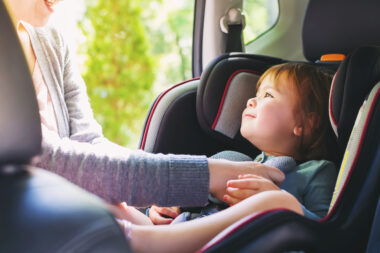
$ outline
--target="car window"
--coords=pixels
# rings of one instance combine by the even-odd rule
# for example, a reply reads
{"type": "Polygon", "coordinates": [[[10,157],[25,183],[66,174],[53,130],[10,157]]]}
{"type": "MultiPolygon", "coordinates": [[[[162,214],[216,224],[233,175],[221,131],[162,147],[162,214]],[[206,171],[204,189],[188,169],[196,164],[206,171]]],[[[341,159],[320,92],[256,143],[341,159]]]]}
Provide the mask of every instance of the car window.
{"type": "Polygon", "coordinates": [[[194,1],[160,0],[150,0],[132,1],[126,0],[112,1],[64,0],[60,5],[50,24],[57,27],[64,35],[73,51],[77,53],[77,61],[86,84],[92,107],[96,120],[102,125],[104,135],[112,141],[124,146],[136,147],[139,141],[142,127],[150,105],[154,98],[167,87],[192,77],[191,65],[192,35],[194,1]]]}
{"type": "Polygon", "coordinates": [[[144,9],[142,15],[142,19],[146,32],[146,36],[150,45],[150,49],[149,53],[154,57],[157,62],[156,67],[156,78],[154,84],[154,91],[155,95],[164,89],[176,83],[192,78],[191,60],[192,52],[193,19],[194,13],[194,1],[163,0],[165,1],[149,1],[149,7],[144,9]]]}
{"type": "Polygon", "coordinates": [[[278,0],[245,0],[243,3],[243,11],[245,15],[246,21],[246,26],[243,33],[244,38],[244,42],[246,45],[250,43],[267,31],[275,24],[278,18],[279,12],[278,0]]]}

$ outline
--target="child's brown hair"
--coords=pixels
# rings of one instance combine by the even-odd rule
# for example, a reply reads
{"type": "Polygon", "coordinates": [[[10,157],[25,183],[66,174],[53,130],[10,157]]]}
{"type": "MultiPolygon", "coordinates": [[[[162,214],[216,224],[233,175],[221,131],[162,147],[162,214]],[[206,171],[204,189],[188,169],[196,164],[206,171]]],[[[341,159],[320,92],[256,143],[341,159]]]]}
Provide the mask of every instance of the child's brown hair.
{"type": "Polygon", "coordinates": [[[302,133],[300,146],[298,151],[299,157],[294,157],[298,160],[303,161],[318,159],[326,159],[331,155],[327,153],[330,145],[336,142],[332,129],[329,122],[328,107],[328,99],[332,76],[319,68],[306,63],[285,63],[273,66],[266,71],[260,78],[257,84],[257,89],[259,88],[264,78],[269,77],[278,85],[277,81],[280,76],[285,75],[296,90],[299,99],[296,101],[297,115],[301,123],[303,129],[309,127],[310,134],[306,140],[304,133],[302,133]],[[312,119],[309,126],[306,125],[310,116],[312,119]]]}

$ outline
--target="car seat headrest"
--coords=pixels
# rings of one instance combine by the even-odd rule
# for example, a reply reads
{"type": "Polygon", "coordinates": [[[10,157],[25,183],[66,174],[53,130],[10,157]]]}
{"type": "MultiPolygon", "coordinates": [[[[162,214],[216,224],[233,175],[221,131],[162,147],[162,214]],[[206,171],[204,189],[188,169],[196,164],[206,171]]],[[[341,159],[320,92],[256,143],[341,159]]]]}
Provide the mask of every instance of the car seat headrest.
{"type": "Polygon", "coordinates": [[[380,17],[379,13],[380,7],[380,1],[370,0],[364,0],[360,1],[352,0],[310,0],[306,12],[304,20],[302,35],[304,56],[310,61],[314,62],[319,59],[322,55],[334,53],[346,54],[350,52],[354,49],[361,46],[380,46],[380,30],[380,17]]]}
{"type": "Polygon", "coordinates": [[[355,119],[364,100],[376,83],[380,81],[380,47],[362,47],[357,49],[356,49],[343,61],[334,77],[330,92],[329,107],[330,120],[338,140],[339,149],[344,150],[346,146],[355,121],[355,119]]]}
{"type": "MultiPolygon", "coordinates": [[[[253,145],[243,138],[240,134],[241,116],[248,99],[256,96],[256,85],[259,78],[263,72],[273,65],[284,63],[284,60],[277,58],[240,53],[231,53],[222,55],[209,64],[202,74],[197,92],[196,103],[196,109],[198,121],[201,127],[205,132],[218,139],[230,145],[238,151],[248,154],[252,154],[253,145]]],[[[310,63],[327,71],[333,73],[335,72],[339,63],[321,63],[310,63]]]]}
{"type": "Polygon", "coordinates": [[[38,109],[33,83],[31,79],[29,70],[14,27],[2,0],[0,3],[0,30],[2,34],[0,37],[0,141],[0,166],[7,164],[20,164],[27,163],[31,157],[37,154],[41,148],[41,130],[38,109]]]}
{"type": "Polygon", "coordinates": [[[282,63],[283,60],[276,58],[238,53],[231,53],[222,55],[209,64],[207,68],[203,71],[197,93],[196,104],[197,117],[201,127],[205,132],[216,138],[237,148],[242,152],[251,150],[254,147],[240,135],[240,128],[241,114],[246,105],[247,100],[256,95],[256,83],[263,72],[272,65],[282,63]]]}

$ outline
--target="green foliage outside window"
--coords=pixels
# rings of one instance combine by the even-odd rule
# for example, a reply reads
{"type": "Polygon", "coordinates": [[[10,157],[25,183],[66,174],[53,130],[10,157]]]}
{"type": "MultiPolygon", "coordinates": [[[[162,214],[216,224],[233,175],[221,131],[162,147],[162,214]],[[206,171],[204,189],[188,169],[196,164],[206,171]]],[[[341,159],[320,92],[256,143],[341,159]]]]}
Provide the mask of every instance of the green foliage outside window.
{"type": "Polygon", "coordinates": [[[142,19],[145,25],[147,37],[151,46],[151,55],[155,57],[159,63],[157,66],[157,74],[154,86],[155,95],[171,85],[188,79],[192,77],[191,60],[192,49],[193,17],[194,1],[190,0],[185,1],[171,0],[146,0],[149,4],[145,5],[142,19]]]}
{"type": "MultiPolygon", "coordinates": [[[[122,145],[136,148],[141,134],[143,123],[149,107],[155,96],[169,86],[192,77],[191,71],[192,30],[194,1],[162,0],[118,0],[114,1],[86,0],[86,13],[80,23],[80,27],[87,40],[82,45],[80,55],[86,55],[84,76],[95,117],[102,126],[104,135],[111,140],[122,145]]],[[[278,13],[277,0],[245,0],[242,6],[247,18],[247,24],[244,33],[246,43],[256,37],[270,27],[276,20],[278,13]]]]}
{"type": "Polygon", "coordinates": [[[141,129],[141,123],[145,118],[147,109],[152,101],[152,86],[155,78],[154,69],[154,60],[152,56],[148,55],[149,47],[141,17],[142,6],[140,1],[124,0],[110,1],[90,0],[86,2],[87,6],[85,16],[81,22],[80,26],[87,40],[82,49],[88,54],[85,64],[85,72],[83,76],[87,85],[87,89],[97,121],[102,125],[105,136],[119,144],[126,145],[130,143],[137,143],[141,129]]]}

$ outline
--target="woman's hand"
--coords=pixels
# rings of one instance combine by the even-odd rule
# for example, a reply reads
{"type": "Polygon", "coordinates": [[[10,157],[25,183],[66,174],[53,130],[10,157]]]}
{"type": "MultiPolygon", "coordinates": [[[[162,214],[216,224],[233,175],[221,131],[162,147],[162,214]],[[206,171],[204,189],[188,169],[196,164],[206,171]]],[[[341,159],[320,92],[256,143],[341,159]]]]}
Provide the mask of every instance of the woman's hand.
{"type": "Polygon", "coordinates": [[[223,198],[223,201],[231,205],[233,205],[251,196],[261,192],[272,190],[280,190],[280,188],[272,181],[266,178],[259,176],[251,174],[240,175],[238,180],[228,180],[227,185],[226,193],[223,198]]]}
{"type": "Polygon", "coordinates": [[[210,191],[213,196],[222,201],[225,194],[226,190],[227,181],[233,179],[237,179],[239,175],[248,174],[259,176],[267,179],[275,184],[279,185],[284,181],[285,177],[284,173],[280,170],[276,168],[267,165],[254,162],[236,162],[220,159],[208,159],[210,174],[210,191]]]}
{"type": "Polygon", "coordinates": [[[155,225],[159,225],[170,224],[173,220],[175,218],[180,214],[180,210],[179,207],[160,207],[153,205],[149,210],[149,217],[151,220],[155,225]]]}

